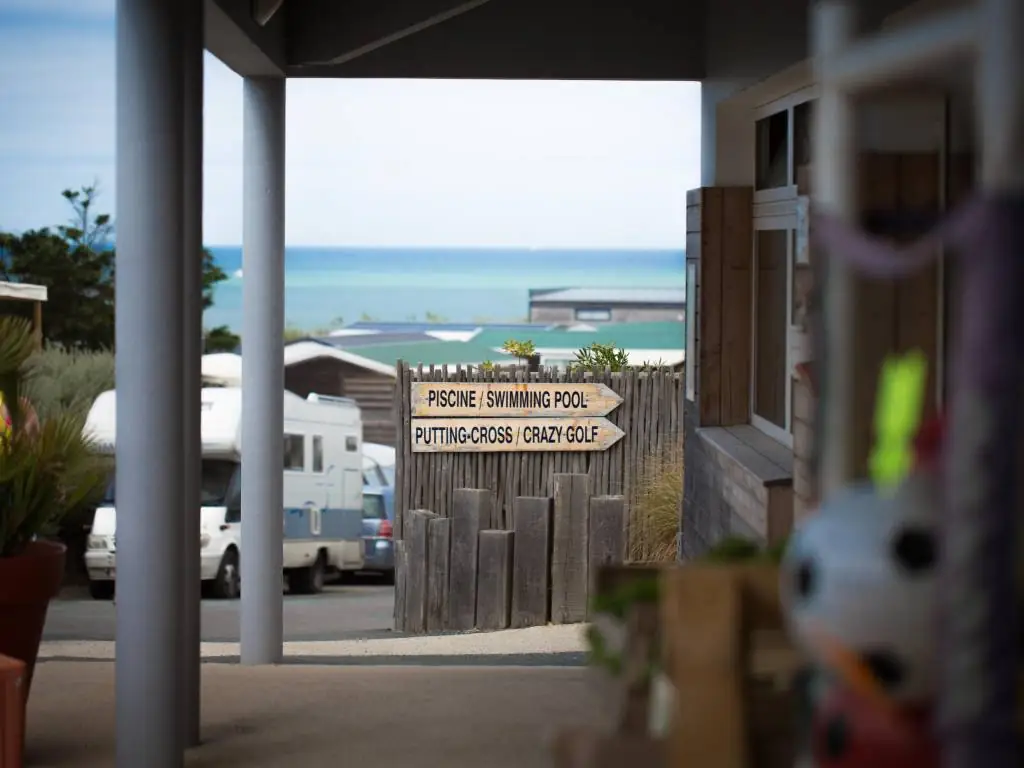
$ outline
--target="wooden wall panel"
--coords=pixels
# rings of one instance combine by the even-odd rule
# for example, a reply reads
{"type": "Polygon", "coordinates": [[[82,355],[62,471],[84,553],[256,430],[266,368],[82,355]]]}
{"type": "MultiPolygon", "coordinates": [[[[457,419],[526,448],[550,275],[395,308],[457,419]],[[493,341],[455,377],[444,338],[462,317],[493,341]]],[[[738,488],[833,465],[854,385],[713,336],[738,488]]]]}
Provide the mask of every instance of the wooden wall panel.
{"type": "Polygon", "coordinates": [[[692,190],[687,195],[687,258],[698,261],[699,279],[696,314],[697,322],[697,397],[700,426],[745,424],[749,417],[750,358],[752,297],[751,292],[752,242],[752,189],[744,187],[723,187],[692,190]]]}

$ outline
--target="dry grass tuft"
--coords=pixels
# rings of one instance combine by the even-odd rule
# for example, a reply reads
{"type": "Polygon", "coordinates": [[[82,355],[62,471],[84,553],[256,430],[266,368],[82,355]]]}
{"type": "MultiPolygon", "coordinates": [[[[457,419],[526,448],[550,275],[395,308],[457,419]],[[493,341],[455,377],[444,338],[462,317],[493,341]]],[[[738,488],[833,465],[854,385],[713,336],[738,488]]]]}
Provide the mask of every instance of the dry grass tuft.
{"type": "Polygon", "coordinates": [[[670,445],[659,454],[651,457],[646,462],[632,499],[629,535],[629,558],[631,562],[643,563],[675,561],[677,556],[677,536],[683,492],[684,459],[681,441],[672,441],[670,445]]]}

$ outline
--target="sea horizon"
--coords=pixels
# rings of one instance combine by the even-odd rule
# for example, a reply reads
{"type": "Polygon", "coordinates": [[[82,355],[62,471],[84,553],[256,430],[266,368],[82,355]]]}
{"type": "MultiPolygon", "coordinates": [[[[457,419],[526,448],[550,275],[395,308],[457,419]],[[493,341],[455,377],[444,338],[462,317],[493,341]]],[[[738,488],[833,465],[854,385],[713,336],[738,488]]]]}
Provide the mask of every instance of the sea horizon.
{"type": "MultiPolygon", "coordinates": [[[[433,246],[419,247],[387,246],[286,246],[285,284],[286,325],[311,332],[325,331],[361,320],[394,321],[441,319],[453,322],[499,322],[524,321],[528,314],[528,293],[530,289],[685,287],[685,251],[681,248],[586,248],[433,246]]],[[[240,246],[209,245],[209,249],[228,278],[215,288],[214,305],[204,313],[206,327],[225,325],[237,332],[241,329],[242,286],[244,277],[240,246]]]]}

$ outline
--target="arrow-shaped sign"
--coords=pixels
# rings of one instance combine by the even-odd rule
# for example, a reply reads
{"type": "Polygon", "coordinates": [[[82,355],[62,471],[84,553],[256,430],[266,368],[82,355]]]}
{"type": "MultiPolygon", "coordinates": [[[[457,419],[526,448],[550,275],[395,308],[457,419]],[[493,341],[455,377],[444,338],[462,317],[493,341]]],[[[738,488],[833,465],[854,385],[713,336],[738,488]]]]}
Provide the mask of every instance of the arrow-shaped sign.
{"type": "Polygon", "coordinates": [[[526,383],[412,382],[411,387],[411,409],[413,417],[574,417],[607,415],[623,402],[623,398],[606,385],[598,383],[526,383]]]}
{"type": "Polygon", "coordinates": [[[624,432],[607,419],[600,417],[576,418],[507,418],[411,419],[412,452],[481,452],[572,451],[605,451],[624,436],[624,432]]]}

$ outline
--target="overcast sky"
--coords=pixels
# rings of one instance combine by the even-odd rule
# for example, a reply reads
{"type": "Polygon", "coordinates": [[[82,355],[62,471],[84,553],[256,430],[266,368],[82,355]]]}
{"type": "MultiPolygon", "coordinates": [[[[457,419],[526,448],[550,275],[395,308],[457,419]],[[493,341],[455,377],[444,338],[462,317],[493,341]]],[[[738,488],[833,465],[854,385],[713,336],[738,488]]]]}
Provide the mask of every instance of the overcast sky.
{"type": "MultiPolygon", "coordinates": [[[[297,245],[479,245],[591,247],[684,247],[686,190],[699,184],[699,85],[691,83],[490,82],[476,81],[293,80],[288,82],[287,243],[297,245]]],[[[68,212],[59,190],[100,181],[102,207],[114,211],[114,0],[0,0],[0,229],[15,230],[61,223],[68,212]]],[[[241,239],[242,79],[207,53],[205,112],[205,240],[209,245],[238,244],[241,239]]]]}

